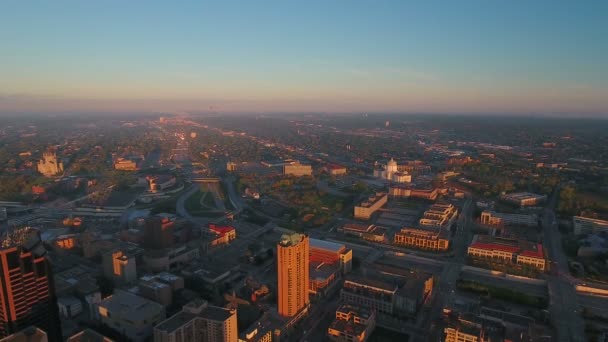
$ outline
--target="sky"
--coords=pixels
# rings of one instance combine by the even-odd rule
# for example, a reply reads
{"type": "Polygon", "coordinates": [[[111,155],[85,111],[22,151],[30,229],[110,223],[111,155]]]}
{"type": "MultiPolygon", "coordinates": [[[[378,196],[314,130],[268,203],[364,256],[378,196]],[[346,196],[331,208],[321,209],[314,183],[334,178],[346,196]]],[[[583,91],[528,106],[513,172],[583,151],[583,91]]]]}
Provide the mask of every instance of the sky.
{"type": "Polygon", "coordinates": [[[345,1],[338,0],[322,1],[42,1],[2,0],[0,4],[0,113],[115,112],[340,112],[451,113],[527,113],[608,116],[608,1],[481,0],[477,1],[345,1]]]}

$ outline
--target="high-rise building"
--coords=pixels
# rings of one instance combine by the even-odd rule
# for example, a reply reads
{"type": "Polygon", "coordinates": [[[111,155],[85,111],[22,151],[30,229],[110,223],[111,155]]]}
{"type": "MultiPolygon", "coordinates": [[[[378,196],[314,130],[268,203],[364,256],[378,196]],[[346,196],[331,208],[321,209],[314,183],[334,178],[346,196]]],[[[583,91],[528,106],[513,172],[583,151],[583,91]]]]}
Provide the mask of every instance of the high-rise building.
{"type": "Polygon", "coordinates": [[[167,218],[154,216],[149,218],[145,221],[144,232],[144,247],[151,249],[161,249],[173,246],[174,239],[173,234],[174,222],[167,218]]]}
{"type": "Polygon", "coordinates": [[[237,342],[238,338],[237,317],[236,310],[223,308],[210,305],[205,300],[196,300],[185,305],[181,311],[169,318],[161,322],[154,327],[154,342],[194,342],[198,341],[215,342],[237,342]]]}
{"type": "Polygon", "coordinates": [[[53,284],[53,278],[48,260],[45,255],[45,250],[41,242],[39,231],[31,228],[26,227],[7,232],[0,242],[0,338],[5,337],[31,326],[39,328],[46,332],[50,341],[60,341],[62,336],[53,284]]]}
{"type": "Polygon", "coordinates": [[[277,246],[278,289],[278,311],[280,315],[287,317],[292,317],[299,313],[308,306],[309,300],[308,292],[309,278],[309,237],[306,235],[293,232],[288,234],[284,234],[277,246]]]}

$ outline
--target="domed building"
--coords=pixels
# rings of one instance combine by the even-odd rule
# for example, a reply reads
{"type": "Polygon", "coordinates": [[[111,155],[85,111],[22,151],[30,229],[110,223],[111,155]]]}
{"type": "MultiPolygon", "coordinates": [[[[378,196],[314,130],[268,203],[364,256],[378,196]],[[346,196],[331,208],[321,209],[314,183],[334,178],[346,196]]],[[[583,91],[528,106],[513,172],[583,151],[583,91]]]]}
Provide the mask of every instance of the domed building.
{"type": "Polygon", "coordinates": [[[396,161],[392,158],[384,165],[380,165],[380,167],[374,170],[374,177],[398,183],[410,183],[412,178],[410,174],[404,171],[400,172],[398,169],[398,165],[396,161]]]}

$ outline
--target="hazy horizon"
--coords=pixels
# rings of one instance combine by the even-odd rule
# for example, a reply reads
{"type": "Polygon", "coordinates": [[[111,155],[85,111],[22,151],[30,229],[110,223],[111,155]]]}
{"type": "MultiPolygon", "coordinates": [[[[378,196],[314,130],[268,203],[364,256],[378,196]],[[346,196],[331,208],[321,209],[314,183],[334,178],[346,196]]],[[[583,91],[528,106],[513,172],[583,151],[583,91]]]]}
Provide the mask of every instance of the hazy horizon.
{"type": "Polygon", "coordinates": [[[582,4],[545,1],[513,3],[475,1],[415,4],[393,1],[375,3],[359,2],[322,2],[253,4],[153,3],[119,2],[58,4],[54,2],[28,3],[17,1],[8,1],[0,3],[0,39],[4,42],[0,59],[0,115],[24,113],[109,113],[152,112],[290,113],[307,112],[332,113],[361,113],[372,112],[493,115],[511,114],[543,116],[608,117],[608,46],[602,43],[607,25],[608,2],[592,1],[582,4]]]}

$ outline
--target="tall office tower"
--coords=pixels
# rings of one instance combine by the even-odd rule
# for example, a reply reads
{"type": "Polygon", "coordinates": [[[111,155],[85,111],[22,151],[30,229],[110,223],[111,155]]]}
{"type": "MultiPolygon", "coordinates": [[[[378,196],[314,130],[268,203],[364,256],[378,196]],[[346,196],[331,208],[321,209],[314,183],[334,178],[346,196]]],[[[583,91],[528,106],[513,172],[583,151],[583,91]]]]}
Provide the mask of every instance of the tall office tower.
{"type": "Polygon", "coordinates": [[[302,311],[309,303],[308,287],[309,279],[309,239],[306,235],[293,232],[288,234],[284,234],[277,246],[278,289],[278,311],[282,316],[291,317],[302,311]]]}
{"type": "Polygon", "coordinates": [[[146,218],[144,229],[144,247],[151,249],[160,249],[172,247],[174,240],[173,234],[174,222],[167,218],[155,217],[146,218]]]}
{"type": "Polygon", "coordinates": [[[49,263],[45,256],[46,252],[41,242],[39,230],[26,227],[6,232],[0,240],[0,339],[31,326],[35,326],[46,332],[50,341],[61,341],[62,337],[57,305],[53,287],[53,279],[49,263]]]}

